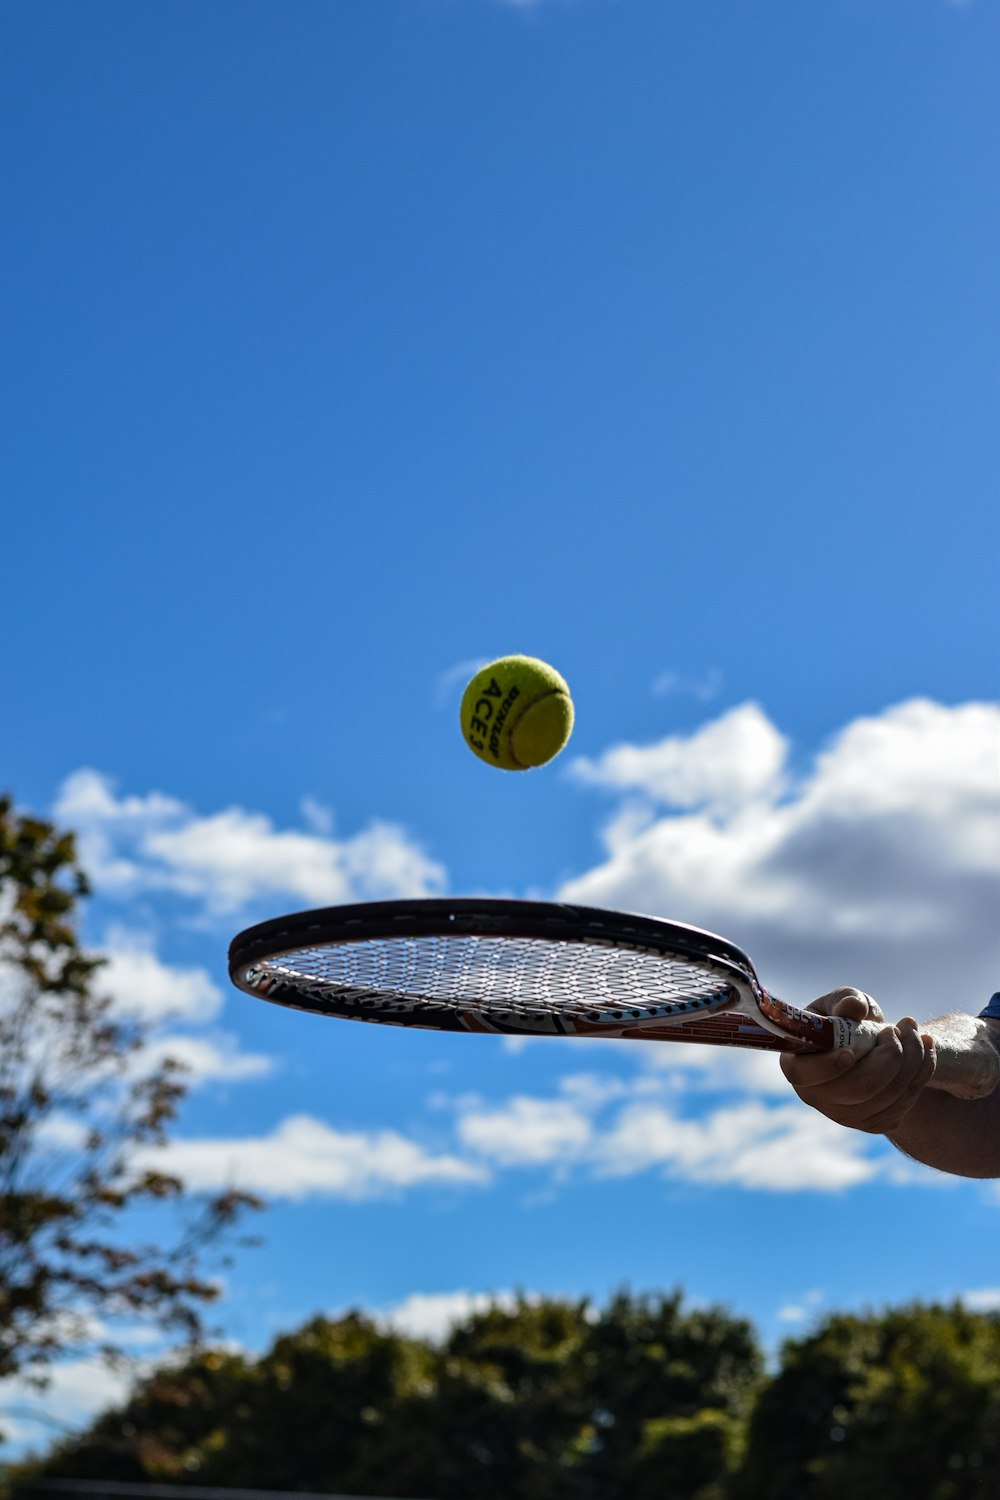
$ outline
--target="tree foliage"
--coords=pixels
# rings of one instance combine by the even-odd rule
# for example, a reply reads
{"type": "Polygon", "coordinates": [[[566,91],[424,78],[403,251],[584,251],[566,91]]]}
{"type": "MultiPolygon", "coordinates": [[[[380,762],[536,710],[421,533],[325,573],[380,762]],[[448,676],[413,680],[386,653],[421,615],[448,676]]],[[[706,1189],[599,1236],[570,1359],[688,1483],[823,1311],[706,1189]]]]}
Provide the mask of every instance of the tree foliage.
{"type": "Polygon", "coordinates": [[[914,1306],[870,1316],[832,1315],[816,1332],[785,1344],[777,1372],[765,1377],[752,1328],[718,1309],[684,1309],[680,1298],[620,1295],[599,1311],[586,1301],[524,1300],[468,1317],[440,1346],[403,1337],[354,1312],[336,1321],[317,1317],[257,1358],[211,1351],[160,1370],[137,1386],[130,1400],[29,1468],[34,1476],[149,1481],[455,1500],[608,1500],[956,1500],[985,1500],[1000,1493],[1000,1317],[954,1308],[914,1306]]]}
{"type": "Polygon", "coordinates": [[[122,1352],[113,1329],[123,1319],[149,1318],[172,1336],[195,1340],[202,1328],[202,1310],[218,1293],[202,1267],[204,1255],[252,1199],[235,1191],[194,1201],[181,1181],[150,1164],[186,1092],[177,1065],[153,1056],[143,1023],[120,1014],[99,988],[101,960],[83,951],[75,931],[80,902],[89,893],[72,834],[16,811],[9,797],[0,798],[0,1378],[17,1373],[43,1382],[47,1365],[68,1352],[99,1348],[110,1357],[122,1352]],[[138,1242],[128,1231],[128,1210],[153,1204],[173,1209],[167,1244],[138,1242]]]}
{"type": "Polygon", "coordinates": [[[890,1500],[899,1495],[923,1500],[980,1500],[1000,1493],[1000,1317],[954,1308],[910,1306],[878,1316],[833,1316],[813,1336],[785,1345],[781,1371],[762,1394],[750,1423],[745,1469],[733,1500],[753,1500],[763,1492],[772,1500],[890,1500]]]}
{"type": "Polygon", "coordinates": [[[761,1372],[760,1353],[748,1324],[715,1310],[685,1311],[678,1296],[634,1298],[623,1294],[598,1313],[586,1301],[528,1300],[472,1316],[438,1347],[386,1332],[356,1312],[336,1321],[316,1319],[254,1361],[233,1355],[204,1355],[145,1381],[122,1410],[105,1415],[83,1438],[63,1443],[41,1468],[47,1477],[138,1479],[384,1495],[430,1496],[438,1500],[589,1500],[613,1494],[626,1500],[720,1500],[739,1451],[739,1434],[761,1372]]]}

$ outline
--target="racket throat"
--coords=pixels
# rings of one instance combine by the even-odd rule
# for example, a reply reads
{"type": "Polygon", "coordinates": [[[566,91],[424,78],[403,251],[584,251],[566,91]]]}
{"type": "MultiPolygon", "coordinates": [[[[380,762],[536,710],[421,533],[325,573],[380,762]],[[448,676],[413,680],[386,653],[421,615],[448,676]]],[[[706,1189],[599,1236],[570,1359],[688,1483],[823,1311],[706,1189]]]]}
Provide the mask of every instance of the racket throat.
{"type": "Polygon", "coordinates": [[[750,997],[755,1016],[763,1028],[781,1038],[788,1052],[837,1050],[851,1046],[852,1026],[838,1017],[828,1017],[794,1007],[759,989],[750,997]]]}

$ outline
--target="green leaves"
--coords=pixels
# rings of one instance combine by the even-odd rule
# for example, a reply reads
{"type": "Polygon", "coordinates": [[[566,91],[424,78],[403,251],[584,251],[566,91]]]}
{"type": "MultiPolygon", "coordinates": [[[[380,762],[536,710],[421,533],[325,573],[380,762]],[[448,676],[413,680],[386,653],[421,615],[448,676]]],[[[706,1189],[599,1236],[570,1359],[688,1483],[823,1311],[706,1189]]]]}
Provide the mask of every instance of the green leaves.
{"type": "Polygon", "coordinates": [[[743,1482],[733,1500],[753,1500],[766,1476],[768,1500],[879,1500],[918,1495],[924,1500],[979,1500],[982,1495],[1000,1493],[1000,1317],[955,1307],[908,1307],[881,1315],[832,1317],[816,1334],[786,1345],[782,1370],[761,1397],[750,1424],[743,1482]]]}
{"type": "Polygon", "coordinates": [[[162,1370],[139,1388],[124,1410],[104,1416],[85,1439],[65,1444],[44,1468],[46,1475],[95,1475],[350,1493],[433,1496],[438,1500],[605,1500],[609,1494],[632,1500],[716,1500],[738,1454],[742,1417],[759,1379],[760,1357],[748,1326],[717,1310],[687,1312],[678,1296],[635,1298],[623,1293],[602,1311],[583,1301],[521,1299],[514,1307],[495,1307],[469,1318],[437,1347],[380,1328],[357,1312],[335,1321],[316,1318],[254,1362],[220,1353],[200,1356],[183,1368],[162,1370]]]}
{"type": "Polygon", "coordinates": [[[402,1336],[355,1312],[336,1320],[317,1318],[281,1338],[259,1360],[223,1351],[203,1351],[181,1366],[168,1365],[139,1384],[127,1405],[100,1418],[85,1436],[65,1441],[30,1472],[52,1477],[86,1477],[469,1500],[758,1500],[979,1500],[1000,1490],[1000,1318],[955,1307],[912,1307],[866,1316],[832,1315],[816,1332],[785,1344],[776,1373],[762,1375],[760,1351],[749,1325],[716,1308],[687,1310],[679,1297],[618,1295],[602,1310],[585,1300],[527,1299],[470,1316],[439,1346],[402,1336]]]}

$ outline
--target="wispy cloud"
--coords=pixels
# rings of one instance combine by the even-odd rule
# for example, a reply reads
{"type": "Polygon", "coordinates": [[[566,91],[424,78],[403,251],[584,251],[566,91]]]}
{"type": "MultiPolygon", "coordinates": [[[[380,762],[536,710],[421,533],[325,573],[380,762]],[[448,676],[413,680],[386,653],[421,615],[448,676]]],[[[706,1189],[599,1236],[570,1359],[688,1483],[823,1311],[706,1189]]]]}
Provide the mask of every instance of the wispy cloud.
{"type": "Polygon", "coordinates": [[[712,668],[700,677],[690,677],[672,670],[663,671],[653,682],[651,690],[654,696],[666,696],[672,694],[688,695],[706,703],[717,698],[723,687],[723,677],[719,668],[712,668]]]}
{"type": "MultiPolygon", "coordinates": [[[[492,658],[484,657],[464,659],[443,670],[438,676],[435,683],[435,700],[439,706],[443,706],[459,696],[473,676],[489,663],[492,658]]],[[[517,3],[517,0],[506,0],[506,3],[517,3]]]]}
{"type": "Polygon", "coordinates": [[[211,1082],[232,1083],[266,1076],[274,1071],[276,1061],[272,1056],[242,1052],[237,1037],[226,1033],[216,1033],[210,1036],[195,1036],[187,1034],[173,1033],[154,1039],[142,1050],[143,1065],[148,1067],[170,1057],[184,1069],[184,1080],[188,1087],[197,1087],[211,1082]]]}
{"type": "Polygon", "coordinates": [[[496,1163],[508,1166],[580,1163],[595,1177],[626,1177],[649,1171],[674,1180],[773,1191],[838,1191],[879,1176],[881,1167],[866,1138],[844,1131],[793,1101],[771,1106],[758,1099],[747,1099],[685,1116],[673,1103],[639,1099],[627,1103],[598,1128],[588,1110],[569,1101],[534,1100],[518,1097],[502,1109],[467,1114],[458,1126],[461,1139],[496,1163]]]}
{"type": "Polygon", "coordinates": [[[141,892],[172,892],[190,899],[212,915],[230,914],[264,898],[289,898],[316,905],[360,899],[425,895],[443,888],[446,873],[401,827],[376,820],[353,836],[340,839],[322,830],[317,804],[310,803],[306,813],[311,829],[277,829],[266,815],[236,807],[202,816],[175,799],[158,792],[118,797],[112,780],[91,769],[81,769],[66,779],[55,805],[56,818],[79,831],[81,856],[103,895],[129,897],[141,892]]]}
{"type": "Polygon", "coordinates": [[[333,833],[334,823],[334,815],[332,809],[311,796],[307,795],[301,799],[300,807],[303,817],[307,825],[313,832],[328,838],[333,833]]]}
{"type": "MultiPolygon", "coordinates": [[[[537,1097],[520,1094],[489,1104],[474,1096],[461,1095],[452,1100],[457,1138],[465,1155],[488,1163],[491,1171],[546,1171],[558,1179],[571,1170],[596,1180],[652,1173],[669,1180],[770,1192],[837,1192],[879,1178],[894,1182],[895,1153],[879,1139],[844,1130],[788,1096],[787,1086],[779,1103],[759,1096],[731,1097],[721,1102],[678,1092],[670,1079],[641,1074],[628,1080],[594,1075],[583,1087],[577,1075],[563,1079],[555,1096],[537,1097]]],[[[780,1079],[772,1057],[766,1060],[780,1079]]]]}
{"type": "MultiPolygon", "coordinates": [[[[161,1167],[178,1172],[194,1189],[208,1191],[236,1185],[280,1201],[331,1198],[357,1202],[446,1187],[457,1190],[495,1186],[507,1174],[534,1174],[554,1186],[572,1176],[597,1181],[647,1174],[704,1186],[771,1192],[837,1192],[878,1178],[886,1183],[919,1182],[919,1172],[896,1174],[896,1153],[879,1138],[843,1130],[783,1092],[781,1097],[732,1090],[721,1097],[713,1091],[680,1087],[673,1076],[640,1069],[632,1073],[567,1074],[548,1095],[520,1093],[489,1101],[475,1094],[436,1095],[427,1101],[429,1110],[451,1116],[450,1131],[433,1130],[434,1146],[397,1130],[361,1131],[344,1129],[305,1114],[288,1117],[267,1134],[228,1139],[176,1139],[154,1157],[161,1167]]],[[[773,1058],[767,1058],[776,1079],[781,1077],[773,1058]]]]}
{"type": "Polygon", "coordinates": [[[778,1309],[777,1320],[781,1323],[792,1325],[800,1325],[816,1315],[825,1298],[825,1292],[821,1289],[812,1289],[800,1295],[796,1300],[784,1304],[778,1309]]]}
{"type": "Polygon", "coordinates": [[[484,1185],[491,1175],[484,1165],[449,1152],[436,1152],[392,1129],[373,1132],[342,1131],[306,1114],[286,1118],[269,1135],[224,1139],[175,1139],[154,1157],[158,1166],[178,1172],[193,1190],[211,1191],[230,1184],[261,1193],[274,1200],[296,1200],[311,1196],[340,1198],[355,1201],[395,1195],[415,1187],[484,1185]]]}

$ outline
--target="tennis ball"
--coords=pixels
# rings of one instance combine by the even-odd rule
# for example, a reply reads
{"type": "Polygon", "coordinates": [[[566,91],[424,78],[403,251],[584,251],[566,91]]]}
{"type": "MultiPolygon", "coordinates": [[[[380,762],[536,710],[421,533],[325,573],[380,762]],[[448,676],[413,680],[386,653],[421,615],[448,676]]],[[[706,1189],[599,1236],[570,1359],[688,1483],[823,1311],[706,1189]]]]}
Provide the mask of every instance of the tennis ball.
{"type": "Polygon", "coordinates": [[[462,731],[467,744],[482,761],[506,770],[524,770],[545,764],[557,755],[568,741],[574,723],[574,708],[567,683],[559,673],[542,661],[523,655],[509,655],[487,665],[472,678],[463,695],[460,712],[462,731]]]}

